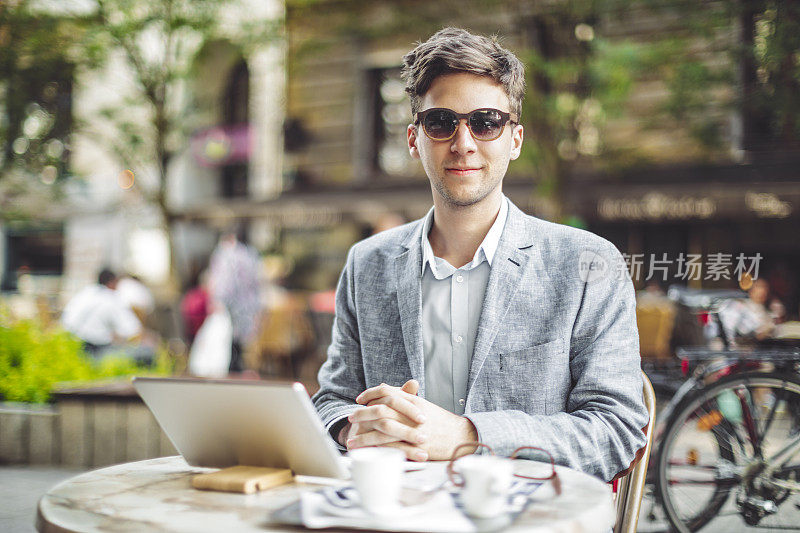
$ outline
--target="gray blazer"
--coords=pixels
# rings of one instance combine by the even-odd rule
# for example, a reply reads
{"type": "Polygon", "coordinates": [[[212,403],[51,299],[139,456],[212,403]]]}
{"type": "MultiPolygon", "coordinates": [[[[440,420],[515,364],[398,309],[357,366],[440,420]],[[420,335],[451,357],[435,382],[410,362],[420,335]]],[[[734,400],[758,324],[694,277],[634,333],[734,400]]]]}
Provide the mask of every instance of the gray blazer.
{"type": "MultiPolygon", "coordinates": [[[[465,413],[475,426],[481,441],[506,456],[519,446],[532,445],[548,450],[557,462],[608,480],[626,468],[645,443],[643,429],[649,421],[643,402],[634,290],[620,253],[611,243],[589,232],[536,219],[510,204],[507,221],[496,253],[488,283],[469,373],[465,413]]],[[[420,396],[425,397],[421,316],[421,235],[423,219],[373,236],[351,247],[336,292],[336,314],[328,356],[318,375],[320,390],[312,399],[327,428],[359,408],[353,399],[365,389],[384,383],[399,386],[412,377],[420,383],[420,396]]]]}

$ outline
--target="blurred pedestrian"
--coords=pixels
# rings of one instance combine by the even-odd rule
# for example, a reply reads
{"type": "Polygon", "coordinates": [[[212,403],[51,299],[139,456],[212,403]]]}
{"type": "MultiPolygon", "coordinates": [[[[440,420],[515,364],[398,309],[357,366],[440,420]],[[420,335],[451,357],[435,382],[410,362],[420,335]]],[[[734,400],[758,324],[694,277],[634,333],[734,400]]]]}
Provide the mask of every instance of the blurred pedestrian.
{"type": "Polygon", "coordinates": [[[260,308],[258,273],[258,255],[252,248],[245,244],[243,227],[239,226],[223,233],[211,257],[209,273],[209,284],[212,300],[217,305],[222,305],[229,312],[232,328],[231,360],[229,370],[233,372],[240,372],[244,369],[243,360],[243,349],[254,335],[260,308]]]}
{"type": "Polygon", "coordinates": [[[142,324],[132,310],[119,296],[116,289],[118,279],[115,273],[106,267],[98,274],[98,283],[86,287],[80,291],[66,304],[60,321],[64,327],[83,341],[85,350],[93,356],[99,356],[111,350],[122,347],[126,343],[138,340],[143,331],[142,324]]]}
{"type": "Polygon", "coordinates": [[[763,279],[755,279],[748,291],[748,299],[730,299],[722,304],[719,311],[719,316],[728,337],[733,342],[752,340],[762,340],[772,335],[775,328],[775,324],[766,306],[769,295],[769,283],[763,279]]]}
{"type": "Polygon", "coordinates": [[[786,322],[787,318],[787,312],[786,307],[782,301],[778,298],[774,297],[770,299],[768,307],[769,312],[773,322],[776,325],[786,322]]]}
{"type": "Polygon", "coordinates": [[[139,278],[131,274],[126,274],[118,279],[116,286],[116,291],[119,298],[131,308],[143,325],[148,324],[148,319],[155,309],[155,300],[151,291],[139,278]]]}
{"type": "Polygon", "coordinates": [[[193,342],[198,331],[208,315],[210,311],[210,297],[208,289],[208,271],[204,269],[193,277],[188,290],[182,299],[181,304],[181,313],[184,325],[185,336],[190,346],[193,342]]]}

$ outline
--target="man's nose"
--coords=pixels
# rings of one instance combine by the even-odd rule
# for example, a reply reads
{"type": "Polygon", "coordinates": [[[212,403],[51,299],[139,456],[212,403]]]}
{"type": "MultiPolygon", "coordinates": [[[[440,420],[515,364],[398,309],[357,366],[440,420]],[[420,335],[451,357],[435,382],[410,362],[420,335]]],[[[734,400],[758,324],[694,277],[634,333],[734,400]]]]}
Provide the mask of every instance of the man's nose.
{"type": "Polygon", "coordinates": [[[461,154],[471,153],[476,151],[477,147],[474,139],[467,125],[466,119],[461,119],[459,123],[457,130],[451,142],[451,151],[461,154]]]}

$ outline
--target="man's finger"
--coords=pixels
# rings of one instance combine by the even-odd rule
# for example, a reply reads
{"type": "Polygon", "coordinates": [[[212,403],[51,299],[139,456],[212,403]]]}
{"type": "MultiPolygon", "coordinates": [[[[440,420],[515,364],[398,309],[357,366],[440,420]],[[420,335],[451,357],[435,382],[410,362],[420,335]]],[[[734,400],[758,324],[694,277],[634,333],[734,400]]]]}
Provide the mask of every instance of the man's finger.
{"type": "Polygon", "coordinates": [[[422,399],[415,395],[407,393],[403,389],[383,384],[366,390],[356,397],[356,402],[363,405],[366,405],[370,402],[378,398],[389,396],[399,396],[405,398],[413,403],[418,403],[422,399]]]}
{"type": "Polygon", "coordinates": [[[360,404],[365,405],[372,400],[399,392],[400,388],[391,386],[383,383],[378,386],[367,389],[356,397],[355,401],[360,404]]]}
{"type": "MultiPolygon", "coordinates": [[[[391,419],[382,419],[354,424],[358,428],[348,436],[348,442],[362,435],[365,435],[373,431],[378,431],[389,436],[394,440],[402,440],[415,445],[422,444],[427,441],[427,435],[417,429],[391,419]]],[[[355,442],[362,442],[359,439],[355,442]]],[[[361,445],[371,445],[362,443],[361,445]]]]}
{"type": "Polygon", "coordinates": [[[385,405],[393,409],[403,417],[398,420],[410,425],[411,421],[421,424],[425,422],[426,418],[420,408],[407,398],[400,395],[390,395],[373,400],[367,404],[368,406],[379,405],[385,405]]]}
{"type": "Polygon", "coordinates": [[[420,447],[411,445],[404,442],[394,442],[383,445],[385,446],[399,449],[406,454],[407,459],[414,461],[426,461],[428,458],[428,453],[420,447]]]}
{"type": "Polygon", "coordinates": [[[416,396],[419,391],[419,382],[414,379],[410,379],[400,388],[405,392],[412,395],[416,396]]]}
{"type": "Polygon", "coordinates": [[[379,398],[375,403],[354,412],[348,417],[348,421],[354,424],[380,420],[381,419],[393,419],[407,426],[416,427],[418,423],[384,403],[385,398],[379,398]]]}
{"type": "Polygon", "coordinates": [[[394,442],[399,442],[399,438],[388,435],[377,430],[372,430],[350,437],[346,442],[346,446],[348,450],[364,447],[373,446],[379,446],[394,442]]]}

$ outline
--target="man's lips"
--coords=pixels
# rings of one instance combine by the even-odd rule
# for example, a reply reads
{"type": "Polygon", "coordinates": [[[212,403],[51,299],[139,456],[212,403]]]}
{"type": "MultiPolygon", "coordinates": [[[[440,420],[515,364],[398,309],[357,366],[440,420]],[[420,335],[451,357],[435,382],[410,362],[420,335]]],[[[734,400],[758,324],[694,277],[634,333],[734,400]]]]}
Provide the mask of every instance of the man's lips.
{"type": "Polygon", "coordinates": [[[479,167],[449,167],[451,168],[446,168],[446,172],[459,176],[466,176],[477,172],[482,169],[479,167]]]}

